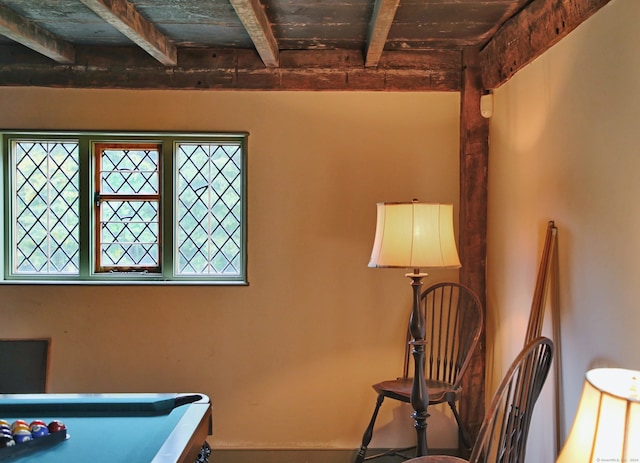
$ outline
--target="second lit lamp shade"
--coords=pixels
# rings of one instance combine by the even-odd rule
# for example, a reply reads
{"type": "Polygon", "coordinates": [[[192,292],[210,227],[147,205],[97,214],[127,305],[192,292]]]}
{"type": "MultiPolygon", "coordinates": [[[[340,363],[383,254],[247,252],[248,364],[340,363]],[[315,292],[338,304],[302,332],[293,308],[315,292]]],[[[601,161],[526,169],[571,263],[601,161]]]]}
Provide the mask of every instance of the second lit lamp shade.
{"type": "Polygon", "coordinates": [[[561,463],[604,463],[608,462],[625,463],[640,462],[640,403],[639,388],[640,372],[631,370],[615,368],[601,368],[591,370],[586,373],[583,391],[574,423],[566,442],[556,462],[561,463]]]}

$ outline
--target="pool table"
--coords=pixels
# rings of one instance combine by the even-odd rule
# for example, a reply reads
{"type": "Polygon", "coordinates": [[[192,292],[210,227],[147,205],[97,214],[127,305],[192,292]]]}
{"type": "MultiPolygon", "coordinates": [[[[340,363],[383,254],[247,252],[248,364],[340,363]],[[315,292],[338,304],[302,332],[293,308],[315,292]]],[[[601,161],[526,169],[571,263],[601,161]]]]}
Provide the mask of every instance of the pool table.
{"type": "MultiPolygon", "coordinates": [[[[208,397],[200,394],[135,393],[135,394],[0,394],[0,418],[12,422],[20,418],[28,422],[39,419],[48,423],[54,420],[62,421],[67,427],[67,436],[59,442],[7,458],[6,462],[17,463],[37,462],[42,463],[70,463],[90,461],[94,463],[194,463],[211,430],[211,405],[208,397]]],[[[0,462],[4,463],[2,452],[0,448],[0,462]]],[[[25,444],[17,444],[14,449],[25,444]]]]}

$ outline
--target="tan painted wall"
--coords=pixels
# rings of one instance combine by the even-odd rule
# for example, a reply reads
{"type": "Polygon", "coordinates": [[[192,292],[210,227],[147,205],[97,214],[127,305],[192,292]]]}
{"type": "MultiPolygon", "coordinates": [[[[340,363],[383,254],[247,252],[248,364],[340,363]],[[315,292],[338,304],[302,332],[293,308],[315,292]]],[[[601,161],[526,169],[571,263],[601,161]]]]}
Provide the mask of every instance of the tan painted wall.
{"type": "MultiPolygon", "coordinates": [[[[402,271],[369,269],[367,265],[375,226],[375,202],[418,199],[458,204],[458,127],[459,95],[452,93],[314,93],[107,91],[0,88],[0,128],[249,131],[248,182],[249,287],[198,287],[0,286],[0,337],[52,337],[50,392],[199,391],[210,395],[214,406],[214,434],[210,444],[218,448],[357,448],[376,398],[370,384],[401,374],[402,339],[412,292],[402,271]]],[[[380,430],[372,446],[390,446],[415,440],[408,409],[388,405],[380,416],[380,430]]],[[[430,281],[455,278],[457,273],[434,272],[430,281]]],[[[429,445],[441,445],[434,425],[429,445]]]]}
{"type": "MultiPolygon", "coordinates": [[[[640,2],[632,0],[613,1],[541,57],[524,69],[495,93],[495,115],[491,121],[489,188],[488,287],[489,339],[493,341],[488,363],[496,368],[490,376],[494,384],[520,348],[530,305],[547,220],[554,219],[558,228],[560,299],[564,393],[565,434],[573,421],[582,386],[585,371],[595,366],[617,366],[640,370],[640,303],[637,290],[640,271],[640,217],[638,202],[640,195],[640,155],[640,43],[637,30],[640,2]]],[[[530,438],[529,462],[545,463],[554,461],[552,450],[553,397],[550,388],[539,404],[530,438]]]]}

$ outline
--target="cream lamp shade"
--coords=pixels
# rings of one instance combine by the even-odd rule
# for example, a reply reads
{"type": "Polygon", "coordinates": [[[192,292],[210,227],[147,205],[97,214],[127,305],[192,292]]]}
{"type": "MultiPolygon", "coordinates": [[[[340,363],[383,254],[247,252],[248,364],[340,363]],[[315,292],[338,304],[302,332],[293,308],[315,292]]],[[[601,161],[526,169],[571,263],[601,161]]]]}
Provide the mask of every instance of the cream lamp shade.
{"type": "Polygon", "coordinates": [[[626,369],[603,368],[587,371],[582,395],[574,423],[567,440],[556,462],[559,463],[636,462],[640,461],[640,400],[638,387],[640,376],[640,372],[626,369]]]}
{"type": "Polygon", "coordinates": [[[377,203],[377,222],[373,248],[370,260],[369,267],[390,267],[418,269],[423,268],[457,268],[461,266],[457,251],[454,233],[453,220],[453,206],[449,204],[438,204],[413,201],[409,203],[377,203]]]}

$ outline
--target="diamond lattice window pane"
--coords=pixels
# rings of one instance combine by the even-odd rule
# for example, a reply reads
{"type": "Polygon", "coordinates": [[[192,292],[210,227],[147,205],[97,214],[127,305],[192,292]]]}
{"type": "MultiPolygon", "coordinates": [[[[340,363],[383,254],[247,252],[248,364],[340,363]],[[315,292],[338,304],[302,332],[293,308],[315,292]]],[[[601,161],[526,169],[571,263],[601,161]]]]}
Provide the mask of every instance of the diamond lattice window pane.
{"type": "Polygon", "coordinates": [[[242,238],[241,234],[242,148],[240,144],[197,144],[185,143],[178,146],[177,159],[178,168],[177,201],[177,252],[176,273],[183,275],[240,275],[242,256],[241,248],[242,238]]]}
{"type": "Polygon", "coordinates": [[[160,266],[160,179],[159,175],[160,155],[159,145],[143,145],[123,144],[109,146],[97,145],[100,156],[100,197],[99,209],[100,213],[99,234],[98,239],[100,251],[98,271],[116,271],[138,269],[158,271],[160,266]]]}
{"type": "Polygon", "coordinates": [[[12,222],[14,226],[13,239],[13,273],[18,274],[40,273],[53,274],[79,274],[79,178],[78,143],[74,141],[20,141],[13,144],[13,171],[16,195],[14,201],[12,222]]]}
{"type": "Polygon", "coordinates": [[[158,176],[159,154],[158,149],[104,149],[101,155],[101,164],[100,187],[101,194],[158,194],[158,187],[159,183],[158,176]]]}
{"type": "Polygon", "coordinates": [[[159,229],[158,214],[159,203],[155,201],[104,201],[100,209],[101,219],[100,227],[101,259],[102,266],[111,267],[155,267],[159,265],[159,229]]]}

